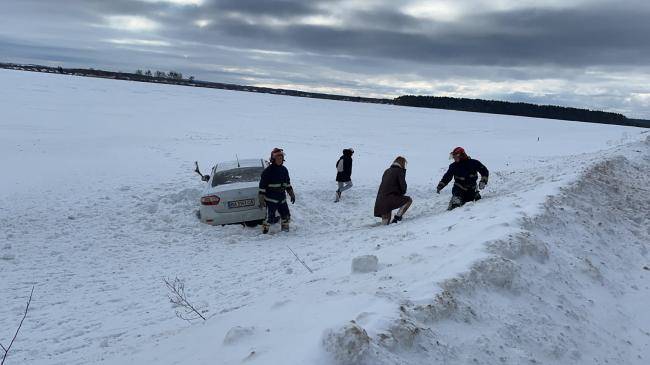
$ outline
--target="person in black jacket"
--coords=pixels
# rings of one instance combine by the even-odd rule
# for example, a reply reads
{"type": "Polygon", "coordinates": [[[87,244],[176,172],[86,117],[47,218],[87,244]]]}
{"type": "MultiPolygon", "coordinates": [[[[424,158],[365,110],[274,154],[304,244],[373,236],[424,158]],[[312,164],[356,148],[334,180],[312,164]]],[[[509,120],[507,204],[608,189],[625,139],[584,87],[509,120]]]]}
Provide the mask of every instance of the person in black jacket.
{"type": "Polygon", "coordinates": [[[282,149],[276,148],[271,153],[270,164],[262,173],[259,185],[259,200],[260,208],[267,208],[267,215],[262,225],[263,234],[268,234],[271,225],[277,222],[276,212],[280,213],[282,231],[289,231],[290,213],[285,194],[289,194],[292,204],[295,204],[295,194],[291,186],[289,174],[287,169],[283,164],[285,155],[282,149]]]}
{"type": "Polygon", "coordinates": [[[336,192],[336,197],[335,202],[338,202],[340,200],[342,192],[351,188],[352,188],[353,184],[351,179],[352,169],[352,156],[354,152],[353,148],[343,149],[342,155],[337,162],[336,166],[337,170],[336,180],[338,184],[338,188],[336,192]]]}
{"type": "Polygon", "coordinates": [[[462,147],[457,147],[451,152],[450,156],[454,161],[442,178],[437,187],[437,193],[440,194],[440,191],[454,178],[454,185],[452,191],[452,197],[447,210],[450,210],[459,207],[470,201],[475,201],[481,199],[479,191],[484,189],[488,181],[489,171],[480,161],[470,158],[462,147]],[[481,177],[477,190],[478,173],[481,177]]]}

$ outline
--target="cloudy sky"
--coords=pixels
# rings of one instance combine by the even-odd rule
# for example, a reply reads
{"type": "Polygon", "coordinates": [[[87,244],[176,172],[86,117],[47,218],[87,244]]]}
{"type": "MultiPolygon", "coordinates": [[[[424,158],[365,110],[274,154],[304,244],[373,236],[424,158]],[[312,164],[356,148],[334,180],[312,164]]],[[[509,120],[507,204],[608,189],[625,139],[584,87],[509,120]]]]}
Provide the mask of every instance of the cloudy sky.
{"type": "Polygon", "coordinates": [[[144,68],[174,70],[206,80],[368,96],[392,97],[402,94],[423,94],[486,98],[566,105],[621,112],[634,117],[650,118],[650,0],[644,0],[237,0],[0,0],[0,61],[101,68],[128,71],[144,68]]]}

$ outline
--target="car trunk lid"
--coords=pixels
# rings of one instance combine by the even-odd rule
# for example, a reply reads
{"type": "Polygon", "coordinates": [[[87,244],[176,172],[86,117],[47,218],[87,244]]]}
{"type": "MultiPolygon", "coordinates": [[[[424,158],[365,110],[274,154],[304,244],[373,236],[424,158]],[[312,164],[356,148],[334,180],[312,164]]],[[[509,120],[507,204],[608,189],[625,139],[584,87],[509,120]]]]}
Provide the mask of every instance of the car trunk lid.
{"type": "Polygon", "coordinates": [[[218,204],[210,207],[216,212],[234,212],[252,209],[257,209],[259,204],[258,197],[258,182],[245,182],[241,183],[236,183],[207,188],[203,196],[214,195],[218,196],[220,200],[218,204]]]}

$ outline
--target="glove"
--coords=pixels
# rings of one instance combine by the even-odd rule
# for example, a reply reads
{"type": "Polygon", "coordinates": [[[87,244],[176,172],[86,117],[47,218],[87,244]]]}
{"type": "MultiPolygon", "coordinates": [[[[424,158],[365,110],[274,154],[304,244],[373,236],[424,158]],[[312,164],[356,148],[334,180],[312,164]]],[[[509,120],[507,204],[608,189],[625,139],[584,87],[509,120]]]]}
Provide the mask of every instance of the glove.
{"type": "Polygon", "coordinates": [[[436,191],[437,194],[440,194],[441,190],[440,188],[437,188],[436,191]]]}
{"type": "Polygon", "coordinates": [[[479,190],[483,190],[486,187],[487,183],[488,182],[482,181],[480,181],[478,185],[479,190]]]}
{"type": "Polygon", "coordinates": [[[292,204],[294,204],[296,199],[294,191],[292,187],[288,187],[286,191],[290,197],[290,200],[292,204]]]}

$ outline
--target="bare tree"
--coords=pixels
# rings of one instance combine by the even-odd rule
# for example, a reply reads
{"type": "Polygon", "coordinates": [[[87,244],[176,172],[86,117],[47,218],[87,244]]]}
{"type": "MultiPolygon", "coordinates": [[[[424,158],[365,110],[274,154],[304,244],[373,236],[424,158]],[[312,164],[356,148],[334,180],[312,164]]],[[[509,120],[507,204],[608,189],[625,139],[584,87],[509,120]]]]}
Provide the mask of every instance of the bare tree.
{"type": "Polygon", "coordinates": [[[34,290],[34,286],[33,286],[27,303],[24,312],[23,316],[13,337],[8,346],[6,347],[0,343],[0,346],[4,352],[4,354],[0,363],[0,365],[4,365],[6,359],[13,344],[16,339],[24,321],[27,315],[32,298],[34,290]]]}
{"type": "Polygon", "coordinates": [[[177,80],[182,80],[183,76],[182,73],[175,71],[171,70],[173,71],[169,71],[166,76],[168,79],[177,80]]]}
{"type": "Polygon", "coordinates": [[[189,302],[187,298],[187,294],[185,292],[185,284],[183,280],[175,277],[173,281],[167,278],[163,278],[163,281],[170,292],[168,296],[170,300],[176,307],[176,316],[189,322],[200,318],[205,321],[206,319],[196,307],[189,302]]]}

